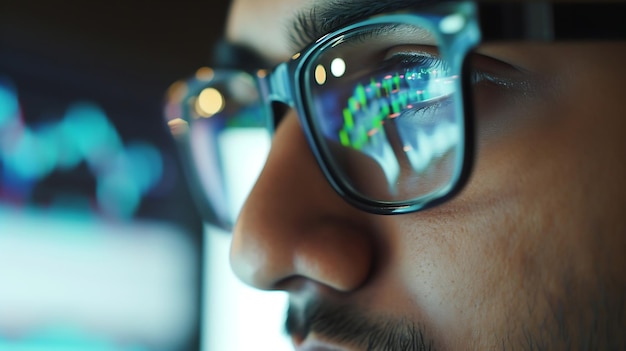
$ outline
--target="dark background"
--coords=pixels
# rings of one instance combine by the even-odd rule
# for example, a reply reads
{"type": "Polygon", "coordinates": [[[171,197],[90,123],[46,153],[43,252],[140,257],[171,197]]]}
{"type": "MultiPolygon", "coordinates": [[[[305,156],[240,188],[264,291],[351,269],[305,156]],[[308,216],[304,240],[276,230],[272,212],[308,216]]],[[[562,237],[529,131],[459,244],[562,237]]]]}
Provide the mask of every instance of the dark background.
{"type": "Polygon", "coordinates": [[[227,0],[183,1],[63,1],[3,0],[0,6],[0,30],[3,49],[17,49],[39,57],[44,62],[62,67],[70,71],[88,71],[96,77],[120,78],[135,87],[143,85],[153,88],[138,92],[137,96],[145,97],[149,92],[154,91],[191,72],[201,65],[206,64],[212,41],[221,36],[227,5],[227,0]]]}

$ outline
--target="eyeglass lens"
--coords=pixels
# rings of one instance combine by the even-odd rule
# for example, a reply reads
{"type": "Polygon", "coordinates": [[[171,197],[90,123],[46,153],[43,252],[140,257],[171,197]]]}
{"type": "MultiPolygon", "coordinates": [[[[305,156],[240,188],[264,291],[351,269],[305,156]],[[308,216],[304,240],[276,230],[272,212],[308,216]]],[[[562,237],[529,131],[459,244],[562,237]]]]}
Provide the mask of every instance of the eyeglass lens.
{"type": "Polygon", "coordinates": [[[452,186],[463,149],[460,111],[461,101],[459,74],[441,53],[435,34],[426,27],[409,24],[378,24],[357,29],[327,43],[310,62],[306,70],[305,86],[309,88],[307,95],[310,119],[322,153],[344,187],[364,199],[386,202],[404,202],[431,196],[452,186]]]}
{"type": "Polygon", "coordinates": [[[265,104],[261,102],[254,77],[244,72],[232,71],[215,71],[213,76],[205,81],[197,81],[195,86],[191,86],[185,103],[189,122],[189,148],[197,174],[197,180],[203,193],[200,198],[207,199],[205,206],[208,206],[212,216],[224,229],[230,229],[236,218],[242,205],[262,168],[269,151],[270,144],[271,120],[267,116],[265,104]]]}
{"type": "MultiPolygon", "coordinates": [[[[316,49],[303,68],[300,83],[304,86],[302,99],[310,129],[325,166],[335,178],[337,183],[355,196],[366,200],[393,203],[413,201],[446,192],[455,184],[463,154],[463,120],[459,76],[460,70],[451,63],[440,49],[435,31],[415,24],[382,23],[357,28],[327,42],[316,49]]],[[[201,84],[188,94],[190,148],[208,204],[221,222],[232,224],[263,165],[269,150],[272,119],[268,103],[260,101],[258,89],[251,74],[227,71],[219,73],[205,84],[201,84]]]]}

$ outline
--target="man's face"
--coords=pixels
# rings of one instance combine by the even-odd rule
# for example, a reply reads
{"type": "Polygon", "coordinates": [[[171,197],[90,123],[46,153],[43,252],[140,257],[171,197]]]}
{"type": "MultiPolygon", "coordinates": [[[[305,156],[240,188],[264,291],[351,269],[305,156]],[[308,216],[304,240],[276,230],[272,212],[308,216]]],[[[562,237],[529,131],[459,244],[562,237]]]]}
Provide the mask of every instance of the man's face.
{"type": "MultiPolygon", "coordinates": [[[[245,282],[261,289],[284,290],[290,294],[290,311],[287,325],[295,344],[307,350],[414,349],[460,350],[515,349],[623,349],[625,328],[626,260],[626,136],[626,105],[623,82],[626,77],[626,46],[616,43],[563,43],[553,44],[507,43],[484,45],[477,50],[478,56],[516,68],[515,83],[482,88],[487,91],[475,96],[477,148],[473,175],[459,196],[435,208],[411,214],[392,216],[373,215],[354,209],[332,190],[319,168],[307,144],[294,111],[288,112],[277,130],[267,164],[244,207],[235,228],[231,256],[233,270],[245,282]]],[[[290,38],[300,36],[290,26],[299,13],[312,14],[311,8],[327,1],[295,0],[235,0],[226,33],[230,41],[251,48],[275,63],[286,60],[299,49],[290,38]]],[[[340,0],[334,6],[349,5],[340,0]]]]}

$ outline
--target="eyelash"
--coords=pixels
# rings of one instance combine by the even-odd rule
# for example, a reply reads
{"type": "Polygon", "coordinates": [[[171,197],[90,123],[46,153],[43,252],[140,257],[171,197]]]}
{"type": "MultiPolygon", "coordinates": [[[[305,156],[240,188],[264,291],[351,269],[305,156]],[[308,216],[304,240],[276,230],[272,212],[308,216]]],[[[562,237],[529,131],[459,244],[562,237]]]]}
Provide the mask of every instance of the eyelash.
{"type": "MultiPolygon", "coordinates": [[[[424,52],[419,53],[399,53],[386,60],[381,63],[382,65],[390,63],[392,59],[396,58],[396,56],[402,56],[402,58],[397,62],[403,65],[417,65],[421,67],[429,67],[445,71],[449,69],[444,61],[434,55],[424,52]]],[[[506,86],[506,82],[492,75],[478,69],[473,68],[470,73],[471,75],[471,83],[474,85],[483,81],[488,81],[499,85],[506,86]]]]}
{"type": "Polygon", "coordinates": [[[409,65],[416,66],[420,68],[426,67],[435,69],[440,70],[448,70],[448,68],[444,61],[437,57],[431,54],[425,52],[421,52],[409,53],[402,52],[394,54],[389,58],[382,62],[383,65],[393,63],[409,66],[409,65]]]}

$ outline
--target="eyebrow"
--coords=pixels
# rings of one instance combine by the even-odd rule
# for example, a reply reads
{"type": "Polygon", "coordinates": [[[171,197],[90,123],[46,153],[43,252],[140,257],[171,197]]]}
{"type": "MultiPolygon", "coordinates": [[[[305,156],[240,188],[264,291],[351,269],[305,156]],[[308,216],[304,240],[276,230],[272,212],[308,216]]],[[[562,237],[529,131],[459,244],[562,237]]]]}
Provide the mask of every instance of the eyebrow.
{"type": "Polygon", "coordinates": [[[436,2],[436,0],[389,0],[385,1],[375,0],[324,0],[322,1],[317,1],[310,8],[298,11],[289,29],[291,43],[294,47],[294,50],[298,50],[326,34],[338,29],[351,23],[379,14],[403,9],[420,4],[430,2],[436,2]]]}

